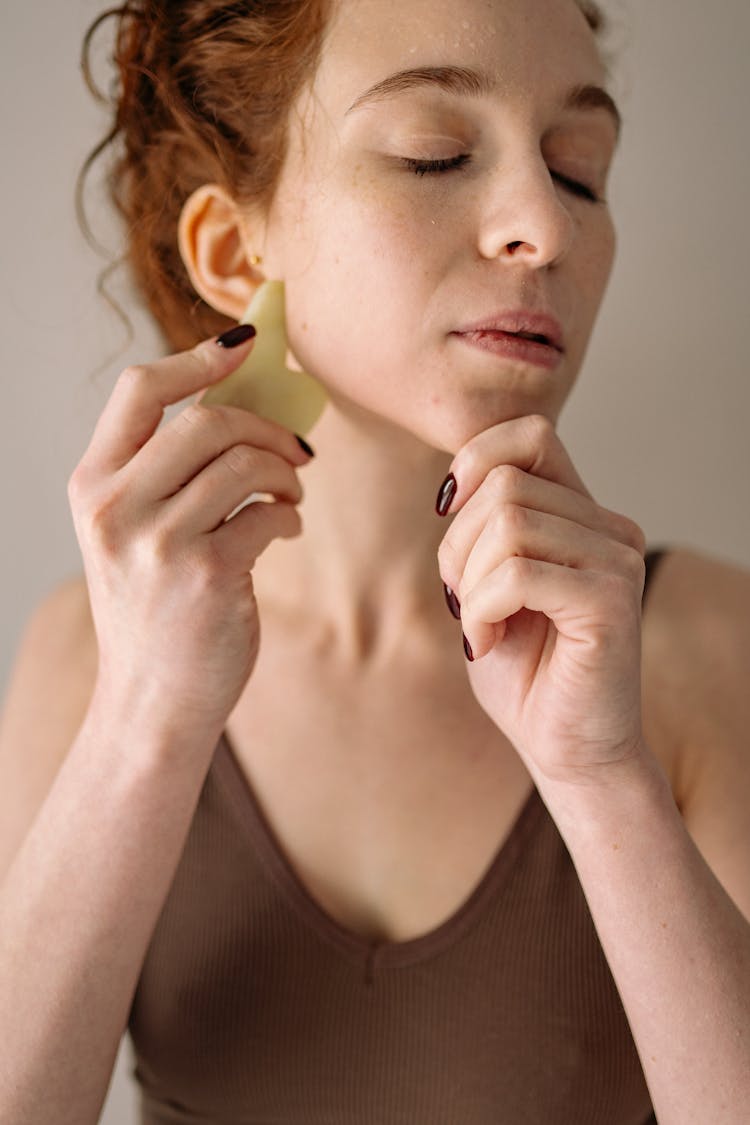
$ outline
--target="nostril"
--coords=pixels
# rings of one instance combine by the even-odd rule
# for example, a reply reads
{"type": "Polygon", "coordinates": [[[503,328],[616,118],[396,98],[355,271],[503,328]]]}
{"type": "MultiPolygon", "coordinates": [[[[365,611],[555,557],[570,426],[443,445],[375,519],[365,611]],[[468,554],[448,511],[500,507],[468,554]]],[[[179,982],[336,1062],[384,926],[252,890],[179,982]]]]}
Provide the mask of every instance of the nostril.
{"type": "Polygon", "coordinates": [[[522,245],[521,241],[516,241],[508,244],[507,248],[509,253],[512,255],[518,247],[522,245]]]}

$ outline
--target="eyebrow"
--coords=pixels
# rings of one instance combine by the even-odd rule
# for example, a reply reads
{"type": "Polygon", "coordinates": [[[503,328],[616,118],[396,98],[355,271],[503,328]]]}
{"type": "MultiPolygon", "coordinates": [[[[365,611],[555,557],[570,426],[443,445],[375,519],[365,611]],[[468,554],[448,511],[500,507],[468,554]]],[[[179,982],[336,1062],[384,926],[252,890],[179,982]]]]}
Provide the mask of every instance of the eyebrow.
{"type": "MultiPolygon", "coordinates": [[[[485,96],[496,92],[497,87],[488,74],[469,68],[454,66],[428,66],[404,70],[391,75],[375,84],[356,99],[346,112],[345,116],[369,103],[386,99],[417,87],[432,86],[460,95],[472,97],[485,96]]],[[[563,109],[605,109],[613,119],[618,139],[622,126],[622,118],[619,110],[611,95],[602,87],[590,84],[581,84],[570,89],[563,100],[563,109]]]]}

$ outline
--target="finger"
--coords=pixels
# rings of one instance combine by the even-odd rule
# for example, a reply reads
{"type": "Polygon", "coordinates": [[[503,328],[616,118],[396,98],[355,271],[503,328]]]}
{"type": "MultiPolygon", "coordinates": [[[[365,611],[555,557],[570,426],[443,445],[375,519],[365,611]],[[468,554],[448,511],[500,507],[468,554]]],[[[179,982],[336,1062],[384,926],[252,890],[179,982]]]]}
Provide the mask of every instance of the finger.
{"type": "Polygon", "coordinates": [[[555,515],[571,523],[612,538],[645,554],[645,537],[641,529],[628,517],[599,506],[592,500],[565,486],[540,478],[511,465],[500,465],[491,470],[480,486],[453,519],[439,548],[438,559],[441,574],[449,587],[455,591],[464,573],[469,556],[487,524],[507,505],[555,515]]]}
{"type": "Polygon", "coordinates": [[[289,539],[299,536],[302,531],[302,519],[297,509],[287,503],[257,501],[245,507],[209,536],[212,553],[216,552],[225,566],[231,571],[249,571],[262,553],[275,538],[289,539]]]}
{"type": "Polygon", "coordinates": [[[551,422],[542,415],[530,415],[503,422],[482,432],[469,441],[458,453],[451,464],[451,471],[457,481],[457,491],[447,511],[456,514],[476,491],[492,469],[502,464],[513,465],[527,472],[567,487],[588,498],[593,499],[583,483],[551,422]]]}
{"type": "Polygon", "coordinates": [[[217,458],[238,446],[250,446],[275,455],[296,468],[308,463],[310,458],[302,449],[295,435],[281,425],[238,407],[221,405],[206,406],[199,402],[190,405],[157,432],[134,456],[124,471],[129,479],[128,492],[134,504],[152,503],[174,495],[202,472],[217,458]]]}
{"type": "MultiPolygon", "coordinates": [[[[524,609],[544,614],[566,638],[580,643],[588,651],[607,642],[607,630],[602,626],[609,621],[613,623],[608,640],[616,641],[617,623],[625,608],[635,607],[638,595],[637,588],[620,575],[587,569],[581,570],[533,559],[515,557],[505,561],[469,592],[462,607],[462,627],[477,660],[486,655],[496,642],[496,623],[504,622],[524,609]]],[[[505,630],[500,626],[499,637],[505,630]]]]}
{"type": "Polygon", "coordinates": [[[162,506],[160,521],[176,530],[181,538],[190,538],[216,529],[245,501],[254,493],[272,496],[296,506],[303,498],[303,490],[294,470],[282,457],[248,445],[234,445],[206,467],[184,488],[162,506]]]}
{"type": "Polygon", "coordinates": [[[462,607],[474,588],[489,574],[513,557],[531,559],[581,570],[593,570],[622,575],[636,583],[643,560],[637,552],[613,539],[563,518],[515,505],[505,505],[493,514],[471,550],[458,585],[450,588],[457,590],[462,607]]]}
{"type": "Polygon", "coordinates": [[[220,347],[215,340],[203,341],[194,348],[144,365],[128,367],[119,376],[114,389],[97,423],[85,457],[89,466],[108,472],[116,471],[126,464],[154,433],[162,419],[165,408],[218,381],[236,369],[252,348],[252,338],[243,344],[230,348],[220,347]]]}

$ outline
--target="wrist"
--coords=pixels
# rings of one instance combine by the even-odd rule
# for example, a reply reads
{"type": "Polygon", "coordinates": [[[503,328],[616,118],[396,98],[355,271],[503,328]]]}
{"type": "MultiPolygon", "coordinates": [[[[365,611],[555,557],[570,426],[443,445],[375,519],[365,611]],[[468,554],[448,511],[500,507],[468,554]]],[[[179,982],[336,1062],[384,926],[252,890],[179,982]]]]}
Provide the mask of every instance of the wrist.
{"type": "Polygon", "coordinates": [[[568,845],[580,840],[591,840],[603,834],[609,838],[635,825],[644,817],[671,815],[679,816],[668,778],[646,743],[642,741],[632,754],[621,760],[577,776],[564,779],[536,779],[537,788],[568,845]]]}
{"type": "Polygon", "coordinates": [[[201,716],[199,721],[195,714],[184,708],[173,708],[161,697],[139,686],[120,684],[114,685],[99,679],[95,685],[85,721],[87,727],[101,736],[104,741],[127,739],[128,755],[132,760],[168,762],[173,759],[204,758],[212,754],[223,729],[222,721],[201,716]]]}

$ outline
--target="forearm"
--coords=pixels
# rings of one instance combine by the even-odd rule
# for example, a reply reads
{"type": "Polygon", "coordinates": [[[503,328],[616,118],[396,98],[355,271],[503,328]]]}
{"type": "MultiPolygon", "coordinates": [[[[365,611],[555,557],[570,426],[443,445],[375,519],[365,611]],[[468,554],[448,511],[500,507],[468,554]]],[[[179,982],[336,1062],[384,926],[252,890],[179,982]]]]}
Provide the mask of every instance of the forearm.
{"type": "Polygon", "coordinates": [[[101,718],[90,712],[33,826],[0,887],[0,1033],[4,1045],[0,1061],[0,1119],[7,1125],[22,1125],[53,1120],[60,1125],[87,1125],[98,1121],[148,942],[177,866],[210,757],[210,749],[178,737],[168,752],[124,722],[101,718]]]}
{"type": "Polygon", "coordinates": [[[716,879],[687,832],[665,778],[647,751],[610,786],[539,785],[543,796],[562,833],[573,860],[629,1020],[660,1125],[742,1125],[750,1102],[750,925],[716,879]]]}

